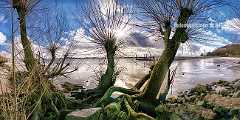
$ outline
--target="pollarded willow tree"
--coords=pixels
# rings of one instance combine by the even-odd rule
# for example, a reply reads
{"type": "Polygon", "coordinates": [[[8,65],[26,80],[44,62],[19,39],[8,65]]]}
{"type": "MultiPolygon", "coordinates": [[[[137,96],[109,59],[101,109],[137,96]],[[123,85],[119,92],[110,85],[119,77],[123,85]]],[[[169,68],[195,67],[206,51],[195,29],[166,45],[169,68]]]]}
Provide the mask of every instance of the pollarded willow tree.
{"type": "MultiPolygon", "coordinates": [[[[159,39],[162,39],[164,42],[164,50],[156,64],[155,64],[151,73],[150,78],[147,85],[143,92],[144,92],[144,98],[147,99],[152,100],[157,99],[157,96],[164,80],[167,73],[174,59],[178,49],[181,43],[185,43],[189,38],[188,32],[187,29],[187,24],[189,21],[190,17],[194,15],[197,11],[199,6],[203,7],[204,3],[198,0],[154,0],[144,1],[138,0],[139,5],[140,9],[142,9],[146,17],[147,16],[151,20],[153,24],[151,29],[155,29],[159,35],[159,39]],[[180,26],[175,27],[172,25],[176,23],[180,26]]],[[[169,87],[169,83],[164,93],[161,97],[165,98],[168,92],[169,87]]]]}
{"type": "MultiPolygon", "coordinates": [[[[69,73],[76,71],[78,69],[70,69],[70,62],[72,61],[67,60],[69,56],[70,52],[71,44],[68,50],[62,52],[61,57],[57,54],[63,45],[61,39],[68,39],[70,42],[72,36],[66,33],[68,29],[67,30],[66,20],[64,19],[64,15],[48,16],[43,12],[44,18],[38,18],[39,21],[35,23],[35,27],[39,28],[37,31],[29,29],[27,30],[27,25],[29,25],[29,22],[36,22],[30,18],[26,20],[28,15],[31,13],[34,8],[41,0],[4,0],[0,2],[6,9],[16,9],[18,17],[18,21],[17,22],[19,25],[21,43],[23,48],[24,54],[24,64],[28,71],[16,71],[16,75],[14,70],[15,66],[15,57],[22,57],[21,54],[14,55],[16,49],[15,46],[14,36],[15,36],[14,18],[13,10],[11,10],[12,30],[11,37],[12,35],[12,57],[13,71],[9,80],[12,81],[11,88],[8,93],[2,94],[0,98],[3,102],[0,108],[1,113],[0,117],[4,120],[8,120],[11,118],[25,120],[32,119],[36,120],[49,119],[57,119],[61,118],[61,113],[63,109],[66,109],[66,101],[65,97],[54,85],[52,79],[60,76],[64,76],[69,73]],[[31,42],[29,38],[27,33],[35,33],[42,37],[37,37],[36,41],[40,43],[40,49],[33,51],[31,42]],[[48,54],[50,57],[45,56],[41,53],[48,54]],[[42,47],[47,45],[49,43],[49,47],[42,47]],[[46,51],[41,51],[43,49],[46,51]],[[14,112],[14,117],[12,116],[14,112]],[[12,107],[5,107],[10,106],[12,107]]],[[[40,14],[39,11],[36,13],[40,14]]],[[[22,51],[22,48],[19,49],[22,51]]]]}
{"type": "MultiPolygon", "coordinates": [[[[152,70],[148,76],[144,79],[149,79],[144,87],[143,91],[113,87],[108,90],[103,97],[97,104],[98,106],[107,105],[106,109],[113,108],[119,108],[115,110],[119,110],[121,114],[123,108],[123,112],[128,112],[128,118],[133,119],[153,119],[156,115],[155,107],[159,105],[159,101],[165,100],[168,93],[171,81],[168,81],[167,86],[162,94],[158,97],[159,91],[167,74],[172,63],[181,44],[186,42],[192,38],[196,37],[196,34],[190,34],[193,28],[190,28],[188,24],[201,21],[201,17],[198,18],[199,20],[196,19],[197,16],[201,16],[207,12],[213,7],[220,4],[221,1],[207,0],[135,0],[137,6],[138,6],[137,11],[141,11],[137,15],[143,14],[144,15],[138,18],[144,19],[144,25],[142,25],[154,33],[158,39],[164,41],[164,49],[160,57],[152,68],[152,70]],[[111,94],[116,91],[124,93],[119,99],[115,100],[110,99],[111,94]]],[[[137,88],[143,87],[141,82],[140,87],[138,84],[137,88]]]]}
{"type": "Polygon", "coordinates": [[[122,42],[120,41],[122,40],[117,37],[118,32],[124,29],[128,23],[129,20],[125,13],[127,8],[123,8],[120,4],[120,0],[90,0],[88,3],[87,11],[86,9],[85,11],[88,22],[89,20],[88,26],[89,28],[88,33],[92,39],[93,42],[99,45],[106,54],[107,62],[107,68],[105,72],[101,77],[100,79],[98,88],[104,93],[107,89],[114,85],[116,80],[116,65],[115,61],[116,51],[118,50],[119,46],[122,42]]]}
{"type": "MultiPolygon", "coordinates": [[[[137,0],[138,5],[142,12],[149,22],[145,24],[150,30],[155,32],[158,36],[159,40],[164,40],[164,48],[163,52],[157,62],[154,66],[149,79],[148,84],[145,88],[143,98],[152,100],[154,99],[158,99],[157,96],[161,87],[165,77],[172,63],[181,44],[195,37],[197,35],[191,33],[193,28],[189,28],[190,24],[196,22],[193,20],[202,21],[200,17],[196,19],[196,17],[201,16],[206,13],[214,6],[219,5],[222,1],[218,1],[210,0],[212,1],[200,0],[151,0],[147,1],[137,0]]],[[[164,94],[160,95],[161,98],[165,98],[168,92],[169,83],[164,94]]]]}
{"type": "Polygon", "coordinates": [[[39,101],[36,105],[33,110],[32,106],[25,105],[27,109],[25,110],[28,112],[30,111],[29,115],[29,119],[39,120],[52,119],[61,119],[62,112],[65,112],[64,109],[67,109],[67,100],[63,94],[59,91],[55,85],[52,80],[63,76],[67,77],[68,74],[73,72],[77,70],[77,64],[74,69],[70,63],[74,61],[68,57],[71,55],[72,40],[73,36],[67,33],[69,27],[65,19],[65,15],[56,10],[56,13],[50,13],[50,9],[42,15],[45,15],[36,26],[35,30],[36,34],[35,35],[38,40],[40,48],[37,51],[36,59],[36,63],[32,77],[30,77],[32,82],[32,89],[36,89],[36,91],[32,92],[31,96],[31,100],[26,101],[29,102],[34,102],[29,105],[35,105],[35,101],[39,101]],[[70,42],[70,45],[63,44],[66,42],[70,42]],[[67,39],[69,41],[64,41],[67,39]],[[46,46],[48,47],[41,47],[46,46]],[[35,68],[37,71],[36,73],[35,68]]]}
{"type": "MultiPolygon", "coordinates": [[[[46,56],[43,56],[39,53],[43,51],[38,51],[39,54],[38,53],[33,51],[32,46],[32,41],[30,41],[27,30],[28,21],[31,21],[31,19],[26,20],[29,14],[38,6],[41,1],[42,0],[10,0],[14,9],[16,9],[18,16],[21,43],[23,48],[24,56],[24,62],[28,72],[32,72],[39,71],[35,69],[40,66],[44,69],[41,73],[46,79],[50,79],[54,78],[58,76],[64,76],[69,73],[76,71],[76,69],[72,70],[69,70],[70,63],[67,63],[66,60],[69,56],[70,47],[67,51],[60,56],[60,59],[56,60],[57,50],[61,48],[62,44],[61,43],[61,39],[69,39],[69,41],[71,41],[71,37],[70,35],[66,35],[66,33],[69,27],[66,23],[66,19],[64,19],[64,15],[62,13],[61,15],[56,12],[54,18],[50,17],[49,14],[48,14],[39,21],[41,21],[45,20],[43,24],[38,23],[34,23],[37,27],[33,30],[29,30],[29,33],[36,33],[35,37],[38,36],[36,42],[44,44],[49,46],[44,48],[47,49],[50,54],[51,58],[49,63],[46,62],[46,56]],[[53,63],[57,61],[58,61],[57,64],[53,63]],[[49,22],[51,21],[52,23],[49,22]],[[36,65],[39,64],[38,66],[36,65]]],[[[46,11],[43,11],[42,11],[44,16],[44,12],[45,12],[46,15],[46,11]]],[[[6,0],[7,4],[10,1],[6,0]]]]}

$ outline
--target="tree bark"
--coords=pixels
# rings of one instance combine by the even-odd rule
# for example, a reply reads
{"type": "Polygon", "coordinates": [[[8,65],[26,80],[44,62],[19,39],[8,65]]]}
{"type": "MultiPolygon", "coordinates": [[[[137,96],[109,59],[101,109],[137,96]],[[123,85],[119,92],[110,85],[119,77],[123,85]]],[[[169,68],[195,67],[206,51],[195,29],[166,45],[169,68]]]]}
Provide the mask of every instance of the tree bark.
{"type": "Polygon", "coordinates": [[[27,12],[26,8],[24,8],[25,4],[15,0],[15,3],[13,3],[13,6],[17,11],[19,18],[20,29],[21,43],[23,47],[24,53],[24,62],[26,67],[28,71],[31,71],[33,69],[35,62],[35,61],[32,49],[31,43],[29,39],[28,40],[26,25],[26,12],[27,12]]]}
{"type": "MultiPolygon", "coordinates": [[[[163,37],[165,48],[160,58],[154,67],[148,84],[145,89],[144,94],[144,98],[148,99],[149,100],[153,100],[157,99],[157,96],[163,82],[168,71],[169,71],[169,67],[170,67],[174,59],[180,44],[186,42],[188,39],[188,35],[186,31],[187,27],[182,27],[176,28],[175,34],[173,36],[171,40],[170,38],[171,30],[171,26],[170,22],[167,22],[165,23],[166,29],[164,33],[163,32],[164,38],[163,37]]],[[[186,8],[181,8],[180,11],[180,15],[177,22],[179,24],[185,24],[187,23],[189,18],[192,14],[192,11],[186,8]]],[[[169,89],[169,87],[166,88],[169,89]]],[[[164,90],[167,91],[169,90],[164,90]]]]}
{"type": "Polygon", "coordinates": [[[177,43],[172,42],[174,43],[168,43],[170,44],[166,45],[165,49],[162,54],[160,58],[156,64],[155,65],[151,75],[150,78],[148,85],[146,87],[144,95],[144,98],[152,100],[156,99],[157,96],[163,82],[166,75],[169,70],[169,68],[174,59],[178,49],[179,45],[179,43],[175,42],[177,43]]]}
{"type": "Polygon", "coordinates": [[[104,91],[105,92],[106,92],[108,88],[112,87],[115,83],[116,79],[115,72],[115,60],[114,60],[115,58],[116,46],[114,41],[112,40],[107,40],[104,46],[107,53],[107,69],[105,73],[101,76],[100,85],[99,84],[100,89],[104,91]]]}

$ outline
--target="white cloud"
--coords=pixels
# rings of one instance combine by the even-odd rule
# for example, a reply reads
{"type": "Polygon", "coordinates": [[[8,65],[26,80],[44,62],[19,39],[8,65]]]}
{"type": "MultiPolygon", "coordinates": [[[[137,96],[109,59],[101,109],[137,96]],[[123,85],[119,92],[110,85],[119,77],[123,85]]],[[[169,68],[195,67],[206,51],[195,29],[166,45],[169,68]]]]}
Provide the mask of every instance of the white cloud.
{"type": "Polygon", "coordinates": [[[89,57],[98,57],[102,56],[99,52],[99,45],[93,42],[91,38],[85,34],[85,30],[82,28],[80,28],[74,31],[71,31],[70,33],[72,37],[72,39],[70,39],[67,41],[65,46],[61,46],[61,47],[58,52],[59,55],[63,55],[66,51],[67,50],[70,48],[70,52],[72,57],[80,58],[89,57]]]}
{"type": "MultiPolygon", "coordinates": [[[[65,46],[60,51],[63,53],[71,44],[71,53],[73,53],[73,57],[79,58],[90,57],[103,57],[107,56],[105,55],[106,53],[102,50],[101,46],[93,42],[89,36],[86,36],[85,31],[83,28],[80,28],[75,31],[73,31],[69,34],[73,35],[73,37],[72,41],[68,41],[68,44],[65,46]]],[[[122,56],[128,57],[142,56],[143,56],[146,54],[151,54],[152,56],[156,56],[160,55],[162,49],[153,48],[149,47],[132,47],[128,45],[125,46],[120,48],[119,51],[121,52],[117,52],[117,56],[124,57],[122,56]]],[[[156,44],[156,42],[160,42],[159,41],[155,41],[155,43],[153,41],[155,40],[151,40],[151,37],[149,42],[152,43],[156,44]]],[[[123,39],[127,41],[130,40],[130,38],[123,39]]],[[[140,34],[146,35],[146,34],[141,32],[140,34]]]]}
{"type": "Polygon", "coordinates": [[[5,24],[7,21],[7,20],[4,15],[0,15],[0,23],[1,23],[5,24]]]}
{"type": "MultiPolygon", "coordinates": [[[[112,22],[113,21],[106,17],[109,16],[114,15],[114,16],[119,18],[115,18],[119,20],[120,20],[120,24],[118,23],[113,23],[117,25],[115,25],[111,26],[109,31],[111,31],[116,37],[119,41],[128,37],[133,30],[132,29],[132,25],[126,24],[131,22],[133,22],[132,21],[129,15],[125,14],[126,10],[127,12],[126,6],[122,5],[115,1],[117,0],[97,0],[99,1],[94,4],[99,4],[101,13],[100,15],[106,20],[104,22],[107,24],[112,22]],[[121,16],[115,15],[115,13],[116,11],[120,13],[118,14],[121,16]],[[123,17],[122,15],[123,13],[123,17]]],[[[99,6],[97,5],[96,5],[97,7],[99,6]]]]}
{"type": "MultiPolygon", "coordinates": [[[[222,37],[215,33],[210,31],[208,31],[203,33],[205,41],[196,40],[192,41],[189,41],[190,45],[184,44],[179,48],[178,55],[189,56],[198,56],[202,53],[210,52],[219,47],[220,47],[233,43],[226,39],[226,38],[222,37]]],[[[71,51],[74,53],[73,57],[80,57],[78,58],[89,57],[103,57],[105,56],[105,52],[101,50],[99,45],[93,43],[89,37],[85,35],[85,33],[84,29],[80,28],[75,32],[75,36],[72,38],[74,38],[72,42],[74,43],[71,51]]],[[[120,48],[118,55],[122,57],[124,56],[133,57],[138,56],[142,56],[145,54],[150,54],[154,56],[159,56],[161,51],[163,47],[150,46],[149,47],[145,46],[134,46],[136,47],[127,44],[127,45],[122,48],[120,48]]],[[[146,40],[148,40],[149,44],[151,44],[162,43],[159,41],[154,41],[154,38],[150,38],[146,40]]],[[[138,31],[137,33],[141,34],[145,36],[150,36],[146,33],[138,31]]],[[[131,38],[128,37],[124,40],[128,41],[131,41],[131,38]]]]}
{"type": "Polygon", "coordinates": [[[0,15],[0,22],[3,22],[5,18],[4,16],[0,15]]]}
{"type": "Polygon", "coordinates": [[[74,43],[74,47],[88,48],[92,48],[96,47],[96,43],[93,42],[91,38],[85,35],[85,30],[82,28],[77,29],[74,33],[73,40],[73,41],[70,42],[74,43]]]}
{"type": "MultiPolygon", "coordinates": [[[[41,53],[40,52],[41,56],[45,58],[49,58],[50,56],[48,53],[47,49],[46,48],[46,47],[39,45],[38,44],[33,42],[31,39],[31,38],[28,37],[28,38],[31,42],[32,43],[31,46],[32,44],[32,49],[35,55],[36,53],[36,55],[39,54],[40,51],[41,53]]],[[[22,47],[20,36],[16,36],[18,37],[15,37],[15,48],[18,59],[23,59],[24,54],[23,49],[23,45],[22,47]]]]}
{"type": "Polygon", "coordinates": [[[232,42],[225,38],[220,36],[215,33],[210,31],[207,31],[203,33],[204,37],[204,41],[202,40],[197,40],[189,41],[189,44],[182,44],[179,49],[178,54],[180,56],[198,56],[202,53],[205,53],[210,52],[216,49],[217,48],[224,46],[228,44],[231,44],[232,42]]]}
{"type": "Polygon", "coordinates": [[[223,24],[223,28],[226,32],[227,31],[237,34],[240,34],[240,19],[238,18],[232,18],[234,19],[226,20],[223,24]]]}
{"type": "Polygon", "coordinates": [[[143,57],[147,55],[148,57],[151,56],[160,56],[162,52],[163,49],[154,48],[150,47],[124,47],[126,48],[121,48],[120,51],[121,53],[117,55],[120,55],[122,58],[123,56],[126,57],[134,57],[138,56],[139,57],[143,57]],[[122,53],[123,55],[122,57],[121,55],[122,53]]]}
{"type": "Polygon", "coordinates": [[[5,35],[1,32],[0,33],[0,44],[4,44],[7,39],[5,35]]]}
{"type": "Polygon", "coordinates": [[[225,38],[216,34],[216,33],[209,31],[208,31],[204,33],[205,40],[206,40],[208,41],[204,41],[205,45],[219,47],[229,44],[233,43],[232,42],[225,38]]]}

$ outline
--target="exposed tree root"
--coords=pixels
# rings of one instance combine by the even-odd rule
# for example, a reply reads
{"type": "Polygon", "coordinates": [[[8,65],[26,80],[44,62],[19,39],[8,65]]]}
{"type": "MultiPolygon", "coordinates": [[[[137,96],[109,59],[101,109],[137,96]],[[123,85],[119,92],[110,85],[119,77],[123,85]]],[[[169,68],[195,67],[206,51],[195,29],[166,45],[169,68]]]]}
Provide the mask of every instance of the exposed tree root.
{"type": "Polygon", "coordinates": [[[117,103],[121,104],[118,109],[123,112],[127,113],[129,119],[138,120],[154,120],[153,116],[154,117],[156,117],[156,113],[155,108],[159,103],[159,101],[157,100],[148,101],[143,98],[142,97],[143,93],[135,90],[118,87],[112,87],[108,89],[108,90],[102,98],[97,102],[96,106],[103,106],[105,110],[106,109],[107,109],[109,105],[112,105],[113,103],[117,103]],[[124,94],[115,99],[111,97],[114,92],[120,92],[124,94]]]}
{"type": "Polygon", "coordinates": [[[141,113],[134,112],[136,111],[132,108],[127,99],[124,99],[124,102],[128,111],[128,115],[130,116],[130,119],[134,119],[139,120],[137,119],[150,120],[156,120],[154,118],[144,113],[139,112],[141,113]]]}
{"type": "Polygon", "coordinates": [[[114,99],[110,96],[115,92],[119,92],[130,95],[138,94],[140,92],[135,90],[129,89],[118,87],[112,87],[110,88],[109,88],[102,98],[96,103],[96,106],[105,106],[110,103],[113,102],[114,102],[114,99]]]}
{"type": "MultiPolygon", "coordinates": [[[[140,103],[136,101],[135,102],[131,95],[124,94],[123,95],[116,99],[113,99],[113,103],[112,101],[111,103],[106,105],[102,110],[100,110],[94,114],[88,117],[87,120],[106,120],[104,119],[113,120],[155,120],[155,119],[147,114],[140,111],[138,111],[138,107],[140,103]]],[[[114,90],[110,90],[109,93],[116,90],[115,88],[114,90]]],[[[107,96],[106,94],[105,98],[107,96]]],[[[105,99],[104,101],[106,101],[105,99]]]]}
{"type": "MultiPolygon", "coordinates": [[[[137,85],[136,89],[129,89],[118,87],[110,87],[105,93],[102,97],[102,98],[97,101],[96,104],[97,107],[101,107],[105,108],[102,110],[110,109],[115,112],[120,114],[120,112],[128,115],[128,119],[134,119],[139,120],[137,119],[150,120],[154,120],[155,117],[157,117],[156,106],[158,106],[163,99],[164,101],[166,97],[169,90],[170,85],[173,79],[176,69],[172,71],[172,77],[169,69],[167,83],[167,87],[161,95],[160,93],[159,99],[146,99],[144,96],[145,92],[145,88],[141,91],[139,90],[145,83],[148,87],[148,83],[146,84],[146,83],[150,76],[150,74],[145,76],[137,85]],[[123,94],[118,97],[119,98],[113,98],[112,95],[115,92],[119,92],[123,94]]],[[[95,95],[95,96],[89,96],[91,97],[96,97],[97,91],[102,94],[103,93],[97,89],[93,90],[85,91],[87,96],[96,94],[95,95]]],[[[97,114],[103,114],[106,112],[102,111],[101,112],[97,114]]],[[[89,102],[89,97],[85,100],[89,102]]],[[[98,97],[102,96],[99,93],[98,97]]],[[[148,72],[151,73],[151,72],[152,71],[148,72]]]]}
{"type": "Polygon", "coordinates": [[[80,100],[93,96],[100,96],[101,97],[104,93],[101,89],[97,88],[94,89],[84,90],[83,90],[80,92],[71,92],[71,96],[76,98],[77,99],[82,99],[80,100]]]}
{"type": "Polygon", "coordinates": [[[84,91],[78,92],[71,92],[71,96],[75,98],[74,100],[70,100],[70,105],[71,103],[70,107],[71,105],[70,109],[74,109],[79,108],[77,109],[82,108],[80,109],[85,108],[92,107],[94,104],[95,103],[104,95],[104,91],[103,93],[102,90],[95,88],[97,89],[82,90],[84,91]]]}

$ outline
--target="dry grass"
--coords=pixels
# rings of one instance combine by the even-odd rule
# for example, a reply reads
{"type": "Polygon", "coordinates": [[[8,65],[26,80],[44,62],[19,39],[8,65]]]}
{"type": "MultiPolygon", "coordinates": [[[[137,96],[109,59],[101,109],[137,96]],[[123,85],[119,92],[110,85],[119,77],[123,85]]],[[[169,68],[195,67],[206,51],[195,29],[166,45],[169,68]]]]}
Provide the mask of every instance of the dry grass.
{"type": "MultiPolygon", "coordinates": [[[[49,108],[47,107],[53,107],[53,105],[56,109],[56,113],[58,111],[56,106],[65,104],[64,101],[64,96],[60,96],[62,95],[56,91],[51,80],[47,79],[44,78],[41,73],[37,72],[40,68],[37,65],[36,69],[29,73],[25,72],[20,72],[18,71],[15,76],[15,80],[13,80],[12,76],[7,79],[6,77],[5,81],[9,82],[9,85],[10,86],[1,87],[0,92],[1,93],[2,93],[0,97],[0,119],[3,120],[27,120],[31,119],[35,116],[39,116],[39,114],[43,114],[47,111],[44,110],[49,108]],[[59,104],[54,103],[56,100],[59,104]],[[20,74],[24,74],[25,75],[20,75],[20,74]],[[10,82],[11,81],[16,81],[14,82],[10,82]],[[13,84],[16,83],[15,85],[13,84]]],[[[7,71],[6,75],[12,73],[12,70],[8,71],[7,71]]]]}
{"type": "Polygon", "coordinates": [[[2,65],[7,62],[8,62],[8,59],[7,58],[0,55],[0,65],[2,65]]]}

